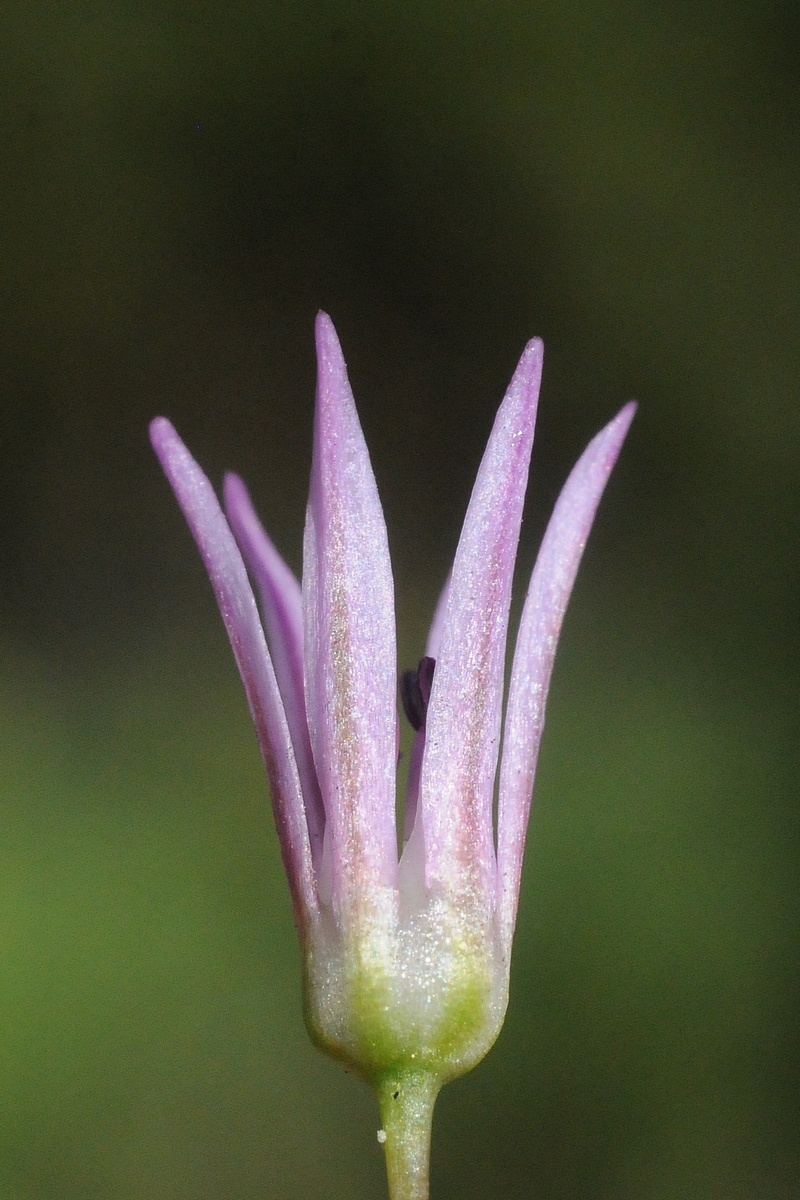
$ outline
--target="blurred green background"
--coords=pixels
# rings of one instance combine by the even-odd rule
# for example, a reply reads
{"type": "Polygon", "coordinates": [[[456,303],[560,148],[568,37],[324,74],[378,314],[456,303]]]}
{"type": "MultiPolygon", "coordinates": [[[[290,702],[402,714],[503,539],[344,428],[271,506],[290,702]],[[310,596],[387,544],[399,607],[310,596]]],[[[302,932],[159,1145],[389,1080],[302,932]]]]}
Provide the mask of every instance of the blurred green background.
{"type": "Polygon", "coordinates": [[[356,1200],[385,1194],[372,1096],[308,1045],[300,1016],[298,954],[256,744],[209,585],[145,437],[150,416],[168,414],[215,481],[231,466],[247,477],[268,528],[298,570],[310,451],[314,311],[324,306],[337,321],[386,511],[395,566],[401,666],[416,662],[498,401],[528,336],[545,338],[545,381],[517,586],[521,594],[550,505],[585,441],[633,394],[642,404],[584,561],[557,663],[531,829],[506,1029],[485,1064],[441,1095],[432,1151],[434,1200],[790,1200],[800,1189],[798,690],[798,385],[800,381],[800,10],[795,2],[496,0],[108,3],[4,0],[0,27],[0,1200],[356,1200]]]}

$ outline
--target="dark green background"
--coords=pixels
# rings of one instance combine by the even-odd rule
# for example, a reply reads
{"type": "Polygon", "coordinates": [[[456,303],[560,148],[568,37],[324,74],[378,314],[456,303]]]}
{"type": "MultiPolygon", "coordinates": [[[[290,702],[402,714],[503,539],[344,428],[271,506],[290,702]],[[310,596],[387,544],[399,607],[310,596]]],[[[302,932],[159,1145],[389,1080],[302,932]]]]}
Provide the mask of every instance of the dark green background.
{"type": "Polygon", "coordinates": [[[433,1200],[791,1200],[800,1188],[798,1049],[798,304],[800,285],[800,13],[796,2],[540,2],[62,3],[4,0],[0,31],[0,1200],[355,1200],[384,1194],[376,1112],[368,1092],[310,1049],[300,1020],[298,955],[256,746],[208,582],[145,438],[150,416],[169,414],[215,481],[231,466],[248,478],[268,528],[297,568],[310,455],[315,309],[330,310],[342,338],[387,515],[395,566],[402,665],[418,657],[496,406],[528,336],[544,336],[547,363],[517,593],[559,485],[588,438],[633,394],[642,404],[585,559],[557,666],[532,823],[506,1028],[486,1063],[442,1094],[434,1135],[433,1200]]]}

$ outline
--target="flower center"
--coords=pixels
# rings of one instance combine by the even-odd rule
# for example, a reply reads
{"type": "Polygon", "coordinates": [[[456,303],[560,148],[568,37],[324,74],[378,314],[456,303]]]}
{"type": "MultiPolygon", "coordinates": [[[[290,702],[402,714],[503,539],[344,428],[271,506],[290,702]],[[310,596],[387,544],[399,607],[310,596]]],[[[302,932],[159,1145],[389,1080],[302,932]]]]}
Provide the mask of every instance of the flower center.
{"type": "Polygon", "coordinates": [[[425,724],[436,660],[428,656],[422,657],[417,668],[404,671],[400,677],[399,686],[400,697],[406,717],[415,731],[419,731],[425,724]]]}

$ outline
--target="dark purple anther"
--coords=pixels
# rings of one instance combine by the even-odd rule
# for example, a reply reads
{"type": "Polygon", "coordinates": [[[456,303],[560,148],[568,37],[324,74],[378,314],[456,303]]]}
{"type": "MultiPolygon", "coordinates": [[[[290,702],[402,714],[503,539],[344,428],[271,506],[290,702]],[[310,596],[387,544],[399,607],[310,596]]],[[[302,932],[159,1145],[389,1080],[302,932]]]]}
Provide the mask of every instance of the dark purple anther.
{"type": "Polygon", "coordinates": [[[400,678],[399,688],[401,701],[407,718],[415,731],[419,731],[424,725],[429,702],[436,659],[425,655],[420,661],[417,670],[410,669],[403,672],[400,678]]]}

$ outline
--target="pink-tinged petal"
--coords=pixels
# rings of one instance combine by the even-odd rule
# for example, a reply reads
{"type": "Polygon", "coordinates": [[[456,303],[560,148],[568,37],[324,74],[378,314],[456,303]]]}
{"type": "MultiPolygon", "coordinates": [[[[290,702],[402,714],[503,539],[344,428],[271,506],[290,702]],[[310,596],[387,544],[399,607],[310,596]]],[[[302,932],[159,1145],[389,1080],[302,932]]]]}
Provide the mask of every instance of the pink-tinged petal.
{"type": "MultiPolygon", "coordinates": [[[[403,828],[403,846],[409,842],[416,818],[418,803],[421,770],[424,756],[426,736],[424,724],[416,733],[411,748],[407,781],[403,828]]],[[[439,654],[451,579],[449,574],[439,596],[429,631],[425,651],[426,657],[435,660],[439,654]]]]}
{"type": "Polygon", "coordinates": [[[303,662],[303,626],[301,588],[295,576],[278,552],[260,522],[244,482],[234,474],[227,474],[222,487],[227,517],[247,566],[259,591],[266,635],[293,745],[304,798],[310,840],[315,869],[319,870],[325,819],[312,753],[305,707],[303,662]]]}
{"type": "Polygon", "coordinates": [[[450,589],[451,575],[448,575],[439,596],[429,631],[426,646],[426,656],[437,659],[440,651],[445,616],[450,589]]]}
{"type": "Polygon", "coordinates": [[[561,625],[588,535],[601,497],[637,407],[632,401],[591,441],[571,473],[559,497],[550,520],[535,565],[522,614],[513,663],[506,717],[499,791],[498,835],[498,896],[501,934],[506,952],[510,953],[518,903],[521,869],[539,747],[544,724],[546,699],[561,625]]]}
{"type": "Polygon", "coordinates": [[[406,671],[401,678],[401,698],[408,720],[416,731],[409,762],[404,819],[403,846],[410,840],[416,818],[421,770],[424,757],[426,715],[429,703],[436,659],[426,655],[420,662],[416,671],[406,671]]]}
{"type": "Polygon", "coordinates": [[[242,557],[212,487],[168,420],[158,417],[150,425],[151,442],[193,534],[213,587],[244,685],[269,780],[276,825],[301,937],[305,935],[317,905],[303,797],[284,710],[253,594],[242,557]]]}
{"type": "Polygon", "coordinates": [[[359,423],[339,342],[329,317],[320,313],[316,324],[318,379],[311,484],[304,543],[303,589],[306,701],[311,741],[326,814],[325,842],[330,855],[332,895],[335,912],[358,922],[359,907],[366,911],[378,901],[380,889],[397,884],[397,855],[395,817],[396,701],[396,654],[393,585],[384,518],[366,446],[359,423]]]}
{"type": "Polygon", "coordinates": [[[416,818],[418,803],[420,779],[426,741],[426,733],[424,725],[415,733],[410,754],[406,791],[403,826],[403,847],[407,844],[411,836],[416,818]]]}
{"type": "Polygon", "coordinates": [[[478,903],[494,896],[495,864],[492,823],[492,805],[501,719],[505,647],[512,580],[528,472],[542,368],[542,344],[536,339],[527,346],[498,413],[474,487],[454,563],[428,713],[417,822],[422,820],[427,888],[441,887],[478,903]]]}

